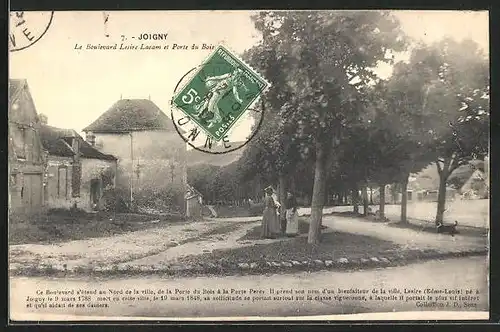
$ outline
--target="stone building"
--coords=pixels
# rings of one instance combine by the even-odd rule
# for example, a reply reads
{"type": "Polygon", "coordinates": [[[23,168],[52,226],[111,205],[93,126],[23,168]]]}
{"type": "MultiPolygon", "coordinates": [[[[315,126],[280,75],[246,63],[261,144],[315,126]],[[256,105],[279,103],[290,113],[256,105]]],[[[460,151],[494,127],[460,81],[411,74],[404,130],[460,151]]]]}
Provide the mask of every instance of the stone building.
{"type": "Polygon", "coordinates": [[[43,145],[48,154],[47,159],[45,194],[46,205],[50,208],[66,208],[77,207],[88,212],[104,209],[103,193],[106,187],[114,187],[115,177],[117,164],[114,156],[100,152],[84,140],[76,131],[69,129],[64,129],[48,126],[45,117],[40,128],[40,132],[43,145]]]}
{"type": "Polygon", "coordinates": [[[9,182],[8,199],[9,197],[9,212],[18,213],[36,213],[42,211],[44,204],[43,187],[45,163],[45,157],[39,131],[40,127],[40,122],[26,79],[9,79],[9,88],[8,127],[8,160],[9,182]]]}
{"type": "Polygon", "coordinates": [[[117,189],[121,191],[123,197],[131,206],[144,207],[173,211],[184,214],[186,209],[184,197],[187,181],[186,152],[186,143],[178,134],[171,120],[149,99],[120,99],[97,119],[84,129],[87,142],[102,152],[116,156],[118,160],[118,168],[116,182],[117,189]]]}

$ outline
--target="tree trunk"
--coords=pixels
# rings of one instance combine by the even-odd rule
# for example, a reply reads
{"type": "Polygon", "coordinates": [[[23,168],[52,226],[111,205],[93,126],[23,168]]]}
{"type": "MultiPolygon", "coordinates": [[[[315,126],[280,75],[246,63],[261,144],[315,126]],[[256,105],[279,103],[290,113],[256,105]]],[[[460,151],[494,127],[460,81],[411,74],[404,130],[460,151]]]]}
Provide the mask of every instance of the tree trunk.
{"type": "Polygon", "coordinates": [[[446,183],[448,176],[447,176],[444,171],[440,176],[440,181],[439,185],[438,198],[437,210],[436,219],[435,221],[436,225],[443,222],[446,200],[446,183]]]}
{"type": "Polygon", "coordinates": [[[367,216],[368,208],[369,204],[368,199],[367,186],[363,186],[362,190],[363,208],[363,216],[367,216]]]}
{"type": "Polygon", "coordinates": [[[318,141],[316,148],[315,175],[314,176],[313,191],[311,203],[311,219],[309,228],[308,239],[308,244],[318,244],[320,240],[322,217],[324,202],[324,198],[326,186],[326,166],[325,149],[322,143],[318,141]]]}
{"type": "Polygon", "coordinates": [[[353,211],[354,213],[359,214],[359,195],[357,187],[356,186],[353,190],[352,188],[352,193],[353,211]]]}
{"type": "Polygon", "coordinates": [[[373,202],[373,190],[371,186],[370,187],[370,205],[374,205],[373,202]]]}
{"type": "Polygon", "coordinates": [[[407,194],[408,186],[408,182],[409,174],[408,174],[401,183],[402,194],[401,207],[401,217],[400,222],[403,223],[407,223],[407,208],[408,192],[407,194]]]}
{"type": "Polygon", "coordinates": [[[379,211],[379,216],[381,219],[385,218],[385,184],[381,184],[383,185],[380,185],[380,194],[379,211]]]}
{"type": "Polygon", "coordinates": [[[438,200],[436,217],[435,221],[436,225],[440,223],[443,223],[444,219],[445,206],[446,202],[446,187],[447,181],[450,175],[457,168],[459,164],[455,158],[456,156],[454,155],[449,158],[444,160],[442,168],[437,160],[436,164],[439,176],[439,180],[438,200]]]}

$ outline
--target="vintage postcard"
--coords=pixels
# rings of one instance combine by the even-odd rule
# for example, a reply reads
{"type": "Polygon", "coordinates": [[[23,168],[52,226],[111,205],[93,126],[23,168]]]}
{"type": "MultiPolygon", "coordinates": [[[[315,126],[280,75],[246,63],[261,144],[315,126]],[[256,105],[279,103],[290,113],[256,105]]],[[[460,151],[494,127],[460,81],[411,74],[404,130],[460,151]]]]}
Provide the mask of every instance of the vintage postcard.
{"type": "Polygon", "coordinates": [[[255,11],[10,11],[8,139],[9,143],[9,303],[11,321],[190,320],[476,320],[489,318],[489,75],[489,13],[485,11],[385,11],[381,10],[255,11]]]}

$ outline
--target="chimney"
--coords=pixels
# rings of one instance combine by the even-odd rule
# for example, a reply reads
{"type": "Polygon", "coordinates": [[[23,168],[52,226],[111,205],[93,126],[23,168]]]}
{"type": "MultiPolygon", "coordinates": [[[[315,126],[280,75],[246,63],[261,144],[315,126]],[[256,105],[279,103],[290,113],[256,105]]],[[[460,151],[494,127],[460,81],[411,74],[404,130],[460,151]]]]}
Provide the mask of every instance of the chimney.
{"type": "Polygon", "coordinates": [[[48,121],[48,117],[44,114],[39,114],[39,119],[41,124],[47,125],[48,121]]]}
{"type": "Polygon", "coordinates": [[[76,160],[79,160],[80,158],[80,143],[78,139],[78,137],[73,137],[72,140],[72,148],[75,153],[76,160]]]}
{"type": "Polygon", "coordinates": [[[95,135],[91,132],[87,132],[86,135],[86,140],[90,145],[95,146],[95,135]]]}

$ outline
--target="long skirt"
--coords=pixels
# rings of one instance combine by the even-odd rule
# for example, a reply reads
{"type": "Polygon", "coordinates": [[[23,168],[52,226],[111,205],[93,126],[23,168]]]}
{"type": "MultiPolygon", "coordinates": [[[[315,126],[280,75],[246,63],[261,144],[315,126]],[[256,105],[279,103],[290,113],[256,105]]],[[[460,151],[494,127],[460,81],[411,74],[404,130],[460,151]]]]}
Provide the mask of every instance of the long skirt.
{"type": "Polygon", "coordinates": [[[287,223],[286,228],[286,235],[297,235],[298,233],[298,214],[296,210],[295,212],[291,209],[287,209],[286,212],[286,219],[287,223]]]}
{"type": "Polygon", "coordinates": [[[279,229],[278,218],[275,208],[265,208],[264,210],[262,222],[261,232],[261,236],[265,238],[274,237],[279,233],[279,229]]]}

